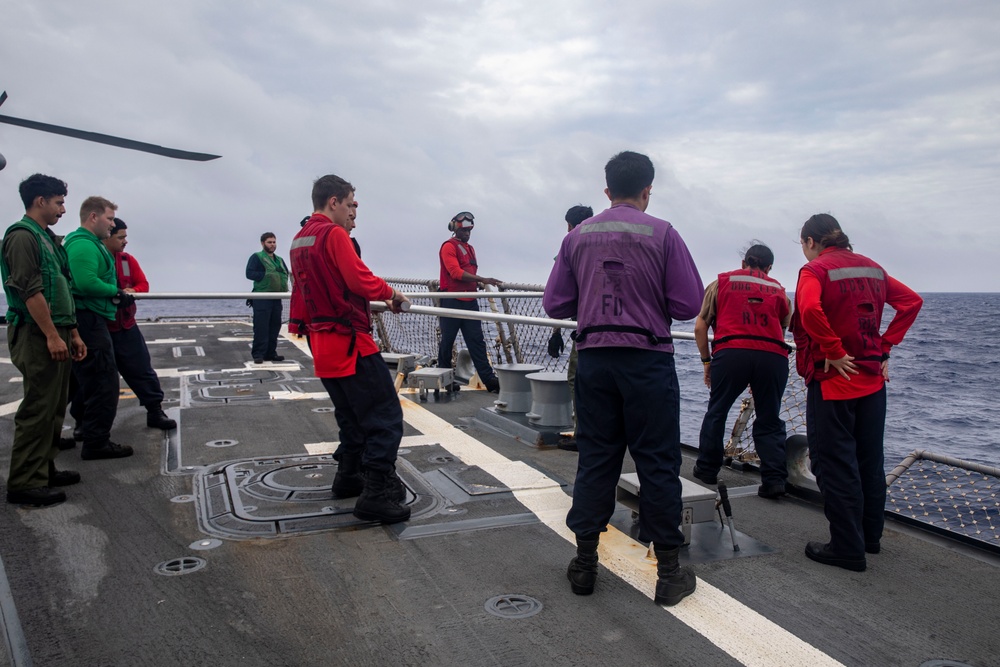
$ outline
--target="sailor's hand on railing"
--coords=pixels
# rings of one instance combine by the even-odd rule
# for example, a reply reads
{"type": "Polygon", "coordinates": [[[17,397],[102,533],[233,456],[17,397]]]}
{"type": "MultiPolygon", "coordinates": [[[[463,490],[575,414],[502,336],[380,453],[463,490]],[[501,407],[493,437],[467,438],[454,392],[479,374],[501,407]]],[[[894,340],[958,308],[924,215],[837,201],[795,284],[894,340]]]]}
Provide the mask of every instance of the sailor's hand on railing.
{"type": "Polygon", "coordinates": [[[551,336],[548,342],[548,354],[554,358],[559,358],[564,349],[564,343],[559,329],[556,329],[551,336]]]}
{"type": "Polygon", "coordinates": [[[386,301],[386,305],[392,312],[397,314],[409,309],[410,302],[408,298],[394,289],[391,300],[386,301]]]}
{"type": "Polygon", "coordinates": [[[118,308],[126,308],[135,303],[135,298],[132,293],[125,290],[119,290],[117,294],[111,299],[113,304],[118,308]]]}
{"type": "Polygon", "coordinates": [[[477,282],[481,284],[486,285],[498,286],[502,285],[502,281],[494,278],[488,277],[477,277],[477,282]]]}
{"type": "Polygon", "coordinates": [[[859,374],[857,367],[853,362],[854,358],[848,354],[843,357],[835,360],[831,359],[825,359],[824,366],[824,372],[828,372],[831,367],[835,368],[840,375],[846,379],[850,380],[848,373],[855,375],[859,374]]]}

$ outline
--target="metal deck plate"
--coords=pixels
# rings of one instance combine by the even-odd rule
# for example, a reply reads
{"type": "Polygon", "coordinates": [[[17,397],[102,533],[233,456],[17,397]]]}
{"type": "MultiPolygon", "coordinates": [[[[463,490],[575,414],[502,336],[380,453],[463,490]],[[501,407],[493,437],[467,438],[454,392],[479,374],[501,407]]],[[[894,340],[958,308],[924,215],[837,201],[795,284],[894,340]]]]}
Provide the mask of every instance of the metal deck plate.
{"type": "MultiPolygon", "coordinates": [[[[334,499],[330,489],[337,466],[331,455],[255,459],[229,462],[206,469],[196,476],[195,482],[200,524],[207,533],[227,538],[274,537],[364,525],[369,522],[357,520],[352,513],[357,498],[334,499]]],[[[432,510],[437,504],[434,497],[403,461],[396,469],[407,490],[406,502],[411,508],[411,520],[432,510]],[[413,488],[421,489],[424,493],[414,493],[413,488]]]]}

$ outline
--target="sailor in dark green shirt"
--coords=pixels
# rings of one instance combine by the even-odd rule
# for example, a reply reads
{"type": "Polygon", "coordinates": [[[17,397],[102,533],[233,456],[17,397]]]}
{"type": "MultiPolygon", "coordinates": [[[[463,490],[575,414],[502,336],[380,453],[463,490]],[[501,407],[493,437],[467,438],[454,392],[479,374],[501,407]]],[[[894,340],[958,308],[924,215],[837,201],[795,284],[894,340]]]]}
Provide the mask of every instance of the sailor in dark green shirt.
{"type": "Polygon", "coordinates": [[[74,302],[70,290],[67,258],[58,238],[50,229],[65,212],[64,202],[67,189],[65,182],[50,176],[35,173],[20,184],[19,191],[26,210],[25,216],[6,230],[0,254],[0,272],[7,301],[8,343],[12,362],[22,375],[24,397],[16,413],[6,499],[8,503],[39,507],[50,506],[66,500],[65,492],[53,487],[72,485],[80,481],[78,472],[56,470],[54,463],[64,419],[72,361],[82,361],[88,352],[77,331],[74,302]]]}
{"type": "Polygon", "coordinates": [[[81,456],[84,460],[131,457],[132,447],[111,442],[110,433],[117,411],[120,383],[107,322],[114,320],[118,305],[131,303],[135,298],[119,290],[113,257],[102,241],[110,236],[117,206],[106,199],[92,196],[83,201],[80,211],[81,226],[66,237],[64,242],[69,260],[79,333],[89,351],[87,357],[72,367],[77,387],[70,410],[83,441],[81,456]]]}
{"type": "MultiPolygon", "coordinates": [[[[250,256],[246,268],[246,278],[254,282],[253,292],[289,292],[289,272],[284,260],[276,255],[276,238],[273,233],[267,232],[261,235],[261,251],[250,256]]],[[[253,311],[253,330],[252,357],[255,363],[266,361],[283,361],[284,357],[276,353],[277,338],[281,328],[282,303],[281,299],[253,299],[252,303],[253,311]]]]}

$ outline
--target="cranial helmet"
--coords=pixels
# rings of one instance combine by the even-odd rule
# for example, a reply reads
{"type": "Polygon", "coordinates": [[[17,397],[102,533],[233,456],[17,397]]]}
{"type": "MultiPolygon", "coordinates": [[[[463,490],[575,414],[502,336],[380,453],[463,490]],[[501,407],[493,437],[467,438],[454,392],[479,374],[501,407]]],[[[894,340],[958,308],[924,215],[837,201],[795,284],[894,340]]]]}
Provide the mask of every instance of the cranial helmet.
{"type": "Polygon", "coordinates": [[[452,232],[462,229],[471,229],[475,227],[474,217],[471,212],[463,211],[452,218],[448,225],[448,230],[452,232]]]}

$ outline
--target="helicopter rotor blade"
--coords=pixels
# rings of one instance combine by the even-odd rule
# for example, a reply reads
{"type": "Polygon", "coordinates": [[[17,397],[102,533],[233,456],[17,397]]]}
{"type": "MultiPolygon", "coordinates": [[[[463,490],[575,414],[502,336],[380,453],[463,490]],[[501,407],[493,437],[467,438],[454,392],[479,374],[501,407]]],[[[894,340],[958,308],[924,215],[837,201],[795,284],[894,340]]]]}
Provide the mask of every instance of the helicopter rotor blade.
{"type": "MultiPolygon", "coordinates": [[[[94,132],[80,130],[3,115],[0,115],[0,123],[3,123],[103,144],[179,159],[203,162],[216,159],[222,156],[210,154],[186,151],[94,132]]],[[[0,98],[0,105],[6,98],[6,92],[0,98]]]]}

